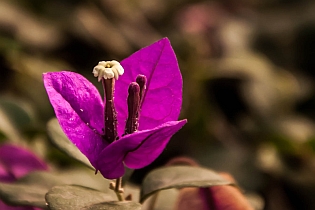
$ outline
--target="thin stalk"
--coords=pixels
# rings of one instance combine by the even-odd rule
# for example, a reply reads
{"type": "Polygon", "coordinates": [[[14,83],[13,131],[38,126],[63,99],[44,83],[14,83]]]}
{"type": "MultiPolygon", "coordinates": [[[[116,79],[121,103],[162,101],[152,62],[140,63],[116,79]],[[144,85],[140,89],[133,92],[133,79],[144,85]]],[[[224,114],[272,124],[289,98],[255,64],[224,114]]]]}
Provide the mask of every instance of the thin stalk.
{"type": "Polygon", "coordinates": [[[114,184],[113,181],[110,185],[110,189],[112,189],[115,193],[119,201],[125,201],[124,194],[124,189],[122,187],[122,177],[119,178],[115,180],[117,181],[114,184]]]}

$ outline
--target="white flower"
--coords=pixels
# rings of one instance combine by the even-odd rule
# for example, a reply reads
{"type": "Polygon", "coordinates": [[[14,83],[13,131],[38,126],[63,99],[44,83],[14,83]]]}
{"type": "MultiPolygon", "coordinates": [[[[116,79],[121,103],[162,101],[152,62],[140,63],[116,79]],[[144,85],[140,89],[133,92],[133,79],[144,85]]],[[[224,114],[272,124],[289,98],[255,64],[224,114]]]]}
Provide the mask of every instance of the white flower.
{"type": "Polygon", "coordinates": [[[101,81],[102,77],[105,79],[109,79],[116,78],[114,79],[118,80],[119,76],[123,74],[124,72],[124,70],[120,63],[114,60],[110,61],[100,61],[97,66],[94,67],[93,70],[94,77],[98,77],[98,81],[101,81]]]}

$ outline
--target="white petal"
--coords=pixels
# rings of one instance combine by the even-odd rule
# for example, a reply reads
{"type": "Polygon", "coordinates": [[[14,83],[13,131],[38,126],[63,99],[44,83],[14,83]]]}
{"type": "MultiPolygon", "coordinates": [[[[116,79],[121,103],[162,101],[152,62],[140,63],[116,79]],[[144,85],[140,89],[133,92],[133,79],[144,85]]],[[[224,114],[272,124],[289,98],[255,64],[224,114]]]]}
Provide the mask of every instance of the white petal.
{"type": "Polygon", "coordinates": [[[100,81],[103,76],[104,79],[108,79],[115,78],[117,81],[119,77],[119,76],[123,74],[124,72],[124,70],[120,63],[114,60],[110,61],[100,61],[97,66],[95,66],[92,73],[93,73],[95,77],[98,77],[98,81],[100,81]]]}

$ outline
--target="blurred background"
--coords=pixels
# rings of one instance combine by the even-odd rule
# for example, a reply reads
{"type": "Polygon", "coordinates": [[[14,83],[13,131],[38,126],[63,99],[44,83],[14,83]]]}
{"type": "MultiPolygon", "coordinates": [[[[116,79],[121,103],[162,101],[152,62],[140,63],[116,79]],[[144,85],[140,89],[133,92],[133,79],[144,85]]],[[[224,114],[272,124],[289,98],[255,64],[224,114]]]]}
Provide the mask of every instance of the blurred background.
{"type": "Polygon", "coordinates": [[[137,50],[150,44],[163,37],[169,38],[177,56],[184,82],[183,104],[180,119],[187,118],[189,123],[173,137],[164,153],[151,165],[134,173],[131,179],[136,183],[140,183],[144,175],[153,168],[163,165],[172,158],[178,156],[187,156],[193,158],[203,166],[231,173],[245,191],[254,192],[263,199],[267,210],[292,209],[315,209],[315,128],[315,2],[310,0],[223,0],[219,1],[167,0],[45,0],[0,0],[0,141],[17,143],[29,147],[56,168],[61,169],[77,164],[53,146],[46,131],[46,122],[55,116],[43,86],[42,72],[69,70],[81,73],[100,88],[92,74],[92,68],[101,60],[122,60],[137,50]]]}

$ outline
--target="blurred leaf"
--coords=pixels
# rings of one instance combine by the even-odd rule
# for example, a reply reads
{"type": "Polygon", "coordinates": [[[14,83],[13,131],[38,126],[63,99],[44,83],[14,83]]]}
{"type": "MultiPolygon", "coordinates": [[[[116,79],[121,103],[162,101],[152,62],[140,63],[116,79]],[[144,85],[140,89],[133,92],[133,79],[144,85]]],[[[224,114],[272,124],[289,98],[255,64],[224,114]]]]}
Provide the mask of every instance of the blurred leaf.
{"type": "Polygon", "coordinates": [[[52,118],[47,124],[47,127],[48,133],[54,145],[71,157],[79,161],[87,166],[92,169],[95,170],[94,168],[89,161],[79,150],[66,136],[62,130],[56,118],[52,118]]]}
{"type": "MultiPolygon", "coordinates": [[[[88,5],[82,5],[76,8],[75,13],[75,17],[82,25],[85,30],[88,34],[89,38],[92,38],[98,42],[98,46],[110,51],[116,54],[121,56],[131,54],[132,50],[131,46],[126,39],[121,33],[121,31],[117,29],[114,22],[110,21],[107,16],[104,16],[99,8],[90,4],[88,5]],[[104,34],[108,34],[105,40],[104,38],[104,34]],[[111,34],[106,32],[111,31],[111,34]]],[[[80,27],[80,31],[83,29],[80,27]]]]}
{"type": "Polygon", "coordinates": [[[115,193],[108,188],[110,180],[105,179],[99,174],[95,175],[92,171],[85,168],[82,169],[75,169],[62,171],[61,173],[54,173],[43,171],[33,172],[23,177],[17,181],[13,183],[0,183],[0,199],[4,200],[7,203],[11,204],[20,205],[35,206],[43,208],[46,206],[45,198],[45,194],[54,186],[65,184],[70,184],[81,185],[87,187],[96,189],[101,190],[109,196],[113,198],[115,197],[115,193]]]}
{"type": "Polygon", "coordinates": [[[6,138],[5,134],[0,130],[0,144],[4,142],[6,138]]]}
{"type": "Polygon", "coordinates": [[[315,126],[314,122],[307,118],[306,117],[295,114],[287,114],[287,115],[280,117],[277,118],[279,119],[274,119],[273,126],[274,128],[277,132],[277,134],[287,138],[287,141],[289,141],[294,145],[302,144],[315,135],[315,126]]]}
{"type": "Polygon", "coordinates": [[[154,170],[147,175],[144,180],[142,185],[141,196],[141,203],[152,194],[158,191],[172,188],[195,187],[205,187],[225,185],[230,185],[233,183],[226,180],[217,173],[211,170],[204,168],[195,167],[187,166],[173,166],[169,167],[166,167],[154,170]]]}
{"type": "Polygon", "coordinates": [[[9,100],[2,98],[0,100],[0,107],[6,114],[15,126],[20,129],[31,122],[31,117],[29,112],[28,114],[26,110],[25,110],[21,101],[15,100],[9,100]]]}
{"type": "Polygon", "coordinates": [[[44,50],[56,48],[62,42],[63,36],[55,25],[47,24],[47,21],[45,17],[41,16],[41,18],[33,16],[33,14],[11,2],[1,1],[0,4],[0,26],[3,28],[10,28],[14,33],[14,37],[18,42],[34,48],[38,48],[44,50]],[[23,20],[23,24],[21,24],[21,20],[23,20]],[[32,32],[28,31],[32,28],[32,32]]]}
{"type": "MultiPolygon", "coordinates": [[[[137,201],[139,201],[140,197],[140,186],[132,184],[132,183],[127,182],[124,184],[123,185],[125,197],[130,196],[131,196],[132,200],[137,201]]],[[[129,179],[124,176],[125,181],[126,181],[129,179]]]]}
{"type": "Polygon", "coordinates": [[[92,210],[139,210],[141,209],[141,205],[142,204],[129,201],[120,202],[116,201],[113,201],[109,202],[105,202],[97,204],[85,208],[83,209],[92,210]]]}
{"type": "Polygon", "coordinates": [[[91,170],[88,168],[79,167],[81,168],[77,168],[69,170],[65,170],[61,171],[62,172],[55,175],[58,176],[63,180],[65,184],[73,184],[87,187],[104,192],[111,194],[114,198],[116,196],[113,190],[109,189],[109,186],[111,181],[104,178],[100,173],[96,174],[91,170]]]}
{"type": "Polygon", "coordinates": [[[173,210],[176,204],[179,192],[180,191],[174,188],[173,188],[171,189],[163,190],[156,193],[147,199],[145,201],[143,204],[142,210],[173,210]]]}
{"type": "Polygon", "coordinates": [[[257,153],[257,165],[262,171],[273,174],[277,174],[278,175],[284,173],[285,169],[285,166],[283,162],[280,157],[280,155],[277,149],[274,145],[270,144],[262,144],[258,149],[256,153],[257,153]]]}
{"type": "Polygon", "coordinates": [[[24,177],[13,183],[0,183],[0,198],[7,203],[15,205],[28,206],[34,206],[42,208],[46,208],[45,195],[51,187],[62,183],[61,179],[49,173],[45,172],[34,172],[24,177]]]}
{"type": "Polygon", "coordinates": [[[57,186],[52,188],[46,195],[46,200],[50,209],[54,210],[61,209],[88,209],[92,210],[105,209],[119,210],[120,209],[141,209],[141,205],[137,203],[131,202],[121,202],[113,201],[112,197],[105,193],[81,186],[67,185],[65,186],[57,186]]]}
{"type": "Polygon", "coordinates": [[[245,194],[246,198],[249,202],[251,205],[252,206],[253,206],[255,210],[263,210],[265,205],[264,201],[262,197],[262,196],[259,195],[254,193],[247,193],[249,194],[245,194]]]}
{"type": "Polygon", "coordinates": [[[281,154],[294,154],[297,149],[297,145],[286,136],[282,134],[277,133],[273,133],[273,135],[270,135],[268,140],[276,147],[278,152],[281,154]]]}
{"type": "Polygon", "coordinates": [[[15,143],[22,142],[22,138],[21,134],[14,124],[13,125],[12,121],[5,111],[0,106],[0,129],[1,131],[7,139],[11,140],[10,141],[15,143]]]}
{"type": "MultiPolygon", "coordinates": [[[[252,206],[245,197],[239,188],[229,185],[223,185],[219,186],[214,186],[207,188],[184,188],[179,190],[179,194],[177,202],[176,209],[181,210],[188,210],[192,209],[205,210],[211,209],[220,210],[225,210],[229,209],[238,210],[253,210],[252,206]]],[[[232,182],[235,182],[235,179],[231,175],[227,173],[221,172],[220,176],[232,182]]]]}
{"type": "Polygon", "coordinates": [[[315,137],[313,137],[311,138],[303,144],[308,148],[309,148],[309,149],[314,155],[315,151],[315,137]]]}

